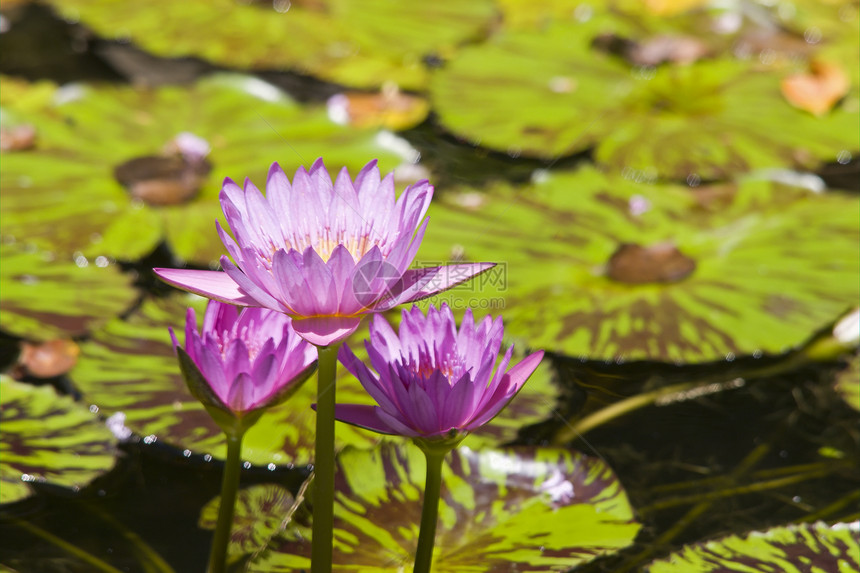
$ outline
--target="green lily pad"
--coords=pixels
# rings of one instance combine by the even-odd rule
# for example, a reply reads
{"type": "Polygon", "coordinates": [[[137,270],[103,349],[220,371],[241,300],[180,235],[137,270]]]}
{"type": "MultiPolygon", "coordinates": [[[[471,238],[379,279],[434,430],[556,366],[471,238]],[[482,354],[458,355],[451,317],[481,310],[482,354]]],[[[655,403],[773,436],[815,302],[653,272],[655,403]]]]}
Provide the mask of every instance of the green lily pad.
{"type": "MultiPolygon", "coordinates": [[[[57,337],[80,336],[105,323],[129,308],[138,297],[138,292],[131,286],[132,278],[122,272],[104,256],[91,261],[79,254],[74,261],[55,258],[53,254],[5,243],[0,246],[0,291],[2,295],[0,302],[0,328],[13,335],[36,340],[45,340],[57,337]]],[[[6,199],[4,187],[4,204],[6,199]]]]}
{"type": "Polygon", "coordinates": [[[846,572],[860,570],[860,522],[842,523],[831,526],[822,522],[792,526],[776,527],[763,532],[754,532],[742,537],[734,535],[702,544],[692,544],[671,555],[668,559],[654,562],[646,569],[651,573],[695,573],[761,571],[777,571],[846,572]]]}
{"type": "MultiPolygon", "coordinates": [[[[230,538],[227,552],[229,561],[234,561],[265,546],[274,534],[285,527],[289,522],[298,506],[294,497],[289,490],[276,484],[260,484],[241,489],[238,493],[230,538]]],[[[215,530],[220,504],[220,496],[216,496],[202,508],[198,524],[201,529],[215,530]]]]}
{"type": "Polygon", "coordinates": [[[3,430],[0,434],[0,504],[22,500],[33,493],[31,483],[46,483],[78,489],[114,467],[116,456],[116,440],[108,428],[92,413],[69,397],[58,396],[51,386],[38,387],[17,382],[6,376],[0,376],[0,412],[2,412],[3,430]]]}
{"type": "Polygon", "coordinates": [[[405,158],[386,148],[375,130],[344,127],[330,122],[324,106],[302,107],[265,82],[246,76],[218,75],[202,80],[191,88],[167,87],[151,91],[120,87],[87,88],[75,85],[58,92],[59,103],[45,114],[21,114],[38,130],[35,150],[6,155],[0,176],[4,197],[0,211],[4,221],[2,235],[61,253],[80,252],[87,256],[105,256],[128,260],[147,254],[165,237],[178,256],[203,264],[215,264],[225,250],[213,227],[221,212],[218,197],[223,179],[228,176],[240,182],[247,176],[263,189],[270,164],[277,160],[291,177],[295,169],[324,155],[328,167],[335,172],[345,164],[353,174],[373,158],[379,158],[381,170],[390,171],[405,158]],[[186,159],[171,148],[182,133],[198,137],[212,150],[203,158],[186,159]]]}
{"type": "Polygon", "coordinates": [[[431,100],[442,124],[460,137],[510,154],[552,159],[594,147],[597,161],[614,170],[682,180],[691,177],[707,180],[726,179],[755,168],[814,166],[856,148],[860,132],[857,109],[842,107],[819,119],[787,104],[780,91],[781,74],[763,64],[722,59],[703,61],[690,65],[629,69],[609,55],[589,49],[590,31],[598,25],[590,22],[582,24],[555,24],[544,31],[505,33],[482,45],[462,51],[459,56],[434,75],[431,84],[431,100]]]}
{"type": "Polygon", "coordinates": [[[172,2],[161,0],[127,6],[104,0],[75,0],[51,3],[66,17],[80,20],[105,38],[130,40],[156,55],[169,57],[197,56],[221,65],[255,69],[276,69],[286,67],[334,82],[357,87],[377,87],[386,82],[393,82],[405,88],[420,88],[427,78],[422,58],[432,54],[444,55],[454,50],[459,44],[482,37],[488,32],[495,13],[493,4],[488,0],[465,2],[446,0],[430,3],[397,2],[390,0],[369,0],[359,3],[348,0],[311,0],[237,3],[232,0],[172,2]]]}
{"type": "Polygon", "coordinates": [[[452,308],[478,307],[504,313],[507,335],[527,340],[531,347],[597,360],[655,360],[671,362],[701,362],[759,353],[781,353],[795,347],[857,303],[860,287],[855,279],[860,269],[860,227],[855,196],[818,193],[761,180],[748,180],[737,185],[688,188],[637,183],[587,168],[574,172],[544,174],[541,181],[521,191],[498,184],[489,194],[472,191],[447,194],[430,208],[431,228],[416,259],[422,264],[459,258],[469,261],[498,261],[499,267],[472,282],[432,298],[428,302],[450,301],[452,308]]]}
{"type": "MultiPolygon", "coordinates": [[[[107,415],[118,415],[127,428],[136,433],[194,453],[209,454],[222,460],[227,454],[223,434],[199,403],[190,395],[182,378],[167,329],[171,326],[181,336],[187,306],[194,306],[199,318],[203,315],[206,301],[190,294],[174,298],[146,301],[140,309],[124,320],[116,319],[81,344],[79,362],[69,375],[87,400],[107,415]]],[[[259,465],[309,464],[313,458],[316,415],[310,407],[316,400],[316,377],[312,376],[289,400],[265,413],[257,424],[248,431],[243,441],[243,459],[259,465]]],[[[546,363],[538,370],[518,397],[491,423],[468,439],[472,445],[498,444],[513,440],[521,426],[547,419],[555,406],[559,389],[551,380],[551,368],[546,363]]],[[[341,366],[338,370],[337,401],[344,403],[374,404],[373,400],[354,377],[341,366]]],[[[379,434],[345,424],[339,424],[336,433],[338,447],[349,445],[369,447],[381,440],[379,434]]],[[[362,328],[349,343],[359,357],[364,355],[362,340],[367,330],[362,328]]]]}
{"type": "Polygon", "coordinates": [[[860,410],[860,355],[855,354],[851,359],[847,367],[838,373],[836,379],[836,388],[847,404],[856,410],[860,410]]]}
{"type": "MultiPolygon", "coordinates": [[[[518,570],[563,571],[631,544],[639,528],[620,484],[604,462],[565,450],[524,448],[476,451],[460,447],[445,459],[433,571],[487,571],[518,570]]],[[[402,571],[411,569],[417,545],[425,467],[422,453],[414,446],[397,446],[389,443],[374,451],[345,450],[337,457],[334,548],[334,571],[402,571]]],[[[310,562],[310,529],[294,522],[251,562],[249,571],[281,572],[306,570],[310,562]]]]}

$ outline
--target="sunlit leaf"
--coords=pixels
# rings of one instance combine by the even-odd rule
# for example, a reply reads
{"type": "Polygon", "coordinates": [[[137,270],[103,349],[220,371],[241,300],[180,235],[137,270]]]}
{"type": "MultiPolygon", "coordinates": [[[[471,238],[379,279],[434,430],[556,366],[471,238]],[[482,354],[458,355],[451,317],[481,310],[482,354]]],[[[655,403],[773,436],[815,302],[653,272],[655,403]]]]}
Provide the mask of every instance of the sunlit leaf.
{"type": "Polygon", "coordinates": [[[181,2],[162,0],[128,4],[101,0],[73,0],[52,2],[62,14],[83,22],[104,37],[132,41],[148,51],[166,57],[197,56],[221,65],[258,69],[280,69],[286,67],[331,81],[357,87],[379,86],[389,81],[408,88],[420,88],[426,79],[424,56],[448,54],[460,44],[480,37],[487,32],[494,15],[493,4],[488,0],[442,0],[432,3],[389,0],[367,0],[357,3],[350,0],[289,0],[237,2],[230,0],[188,0],[181,2]]]}
{"type": "Polygon", "coordinates": [[[747,571],[814,572],[842,572],[857,571],[860,566],[860,526],[859,522],[837,524],[832,526],[820,522],[795,526],[776,527],[763,532],[754,532],[744,536],[730,536],[706,543],[689,545],[664,560],[654,562],[646,569],[650,573],[699,573],[747,571]]]}
{"type": "MultiPolygon", "coordinates": [[[[241,489],[238,493],[228,549],[228,558],[232,561],[264,547],[272,536],[287,525],[298,506],[294,497],[287,488],[274,484],[260,484],[241,489]]],[[[202,508],[198,524],[203,529],[214,530],[216,526],[221,496],[216,496],[202,508]]]]}
{"type": "Polygon", "coordinates": [[[3,427],[0,436],[0,503],[8,503],[28,497],[32,493],[31,482],[46,483],[78,489],[112,468],[117,454],[115,438],[103,423],[83,406],[74,402],[70,397],[58,396],[51,386],[37,386],[17,382],[5,376],[0,376],[0,409],[3,427]]]}
{"type": "Polygon", "coordinates": [[[11,334],[36,340],[45,340],[57,337],[82,335],[120,314],[131,306],[139,295],[131,285],[132,278],[122,273],[116,265],[107,260],[89,260],[80,255],[76,260],[57,258],[51,253],[22,248],[18,245],[4,243],[0,248],[0,293],[0,328],[11,334]]]}
{"type": "Polygon", "coordinates": [[[37,128],[37,142],[34,150],[5,155],[0,180],[5,195],[0,210],[4,220],[2,235],[61,253],[81,252],[88,256],[106,256],[128,260],[147,254],[165,237],[178,256],[201,263],[216,263],[225,250],[215,230],[215,219],[221,215],[218,194],[225,176],[241,182],[247,177],[263,189],[270,164],[277,161],[291,175],[299,165],[309,166],[317,157],[324,156],[328,168],[336,172],[345,164],[354,175],[369,160],[379,158],[381,170],[390,171],[405,158],[386,148],[377,131],[336,125],[329,119],[324,106],[302,107],[274,87],[250,76],[217,75],[203,80],[191,88],[175,87],[147,90],[120,87],[65,86],[56,96],[61,102],[47,112],[22,115],[37,128]],[[202,159],[187,159],[177,151],[179,134],[192,134],[212,150],[202,159]],[[185,200],[172,200],[174,193],[190,195],[185,200]],[[126,184],[124,188],[115,173],[118,167],[126,184]]]}
{"type": "MultiPolygon", "coordinates": [[[[629,545],[639,529],[619,482],[603,462],[571,451],[527,448],[475,451],[461,447],[446,458],[434,559],[434,571],[502,571],[517,570],[564,571],[579,564],[629,545]]],[[[422,453],[413,446],[388,444],[368,452],[350,448],[339,454],[336,479],[334,571],[409,571],[415,553],[419,526],[425,466],[422,453]]],[[[293,523],[250,564],[249,571],[271,572],[300,571],[309,567],[310,529],[293,523]]]]}
{"type": "Polygon", "coordinates": [[[431,102],[443,125],[471,143],[500,150],[515,156],[552,157],[571,154],[588,148],[605,132],[602,117],[608,107],[618,103],[631,89],[636,80],[624,66],[608,55],[589,50],[590,41],[601,27],[589,20],[584,23],[555,25],[539,32],[521,32],[497,35],[481,45],[465,49],[431,78],[431,102]]]}
{"type": "Polygon", "coordinates": [[[843,106],[819,118],[788,105],[780,91],[781,73],[765,64],[721,59],[701,61],[694,64],[628,68],[609,55],[590,49],[589,40],[596,36],[597,22],[556,24],[543,31],[502,34],[484,44],[462,51],[456,59],[435,74],[431,83],[431,99],[443,125],[465,140],[511,154],[552,159],[594,147],[597,161],[618,172],[642,172],[660,178],[726,179],[751,169],[769,167],[809,167],[835,159],[840,152],[856,148],[860,132],[857,107],[843,106]]]}
{"type": "Polygon", "coordinates": [[[432,298],[428,302],[449,301],[454,309],[469,306],[504,313],[507,335],[524,339],[533,347],[596,360],[656,360],[674,362],[700,362],[758,353],[780,353],[797,346],[856,303],[860,293],[856,278],[860,268],[860,225],[857,199],[848,195],[820,194],[762,180],[750,180],[734,186],[685,187],[637,183],[586,168],[575,172],[545,174],[542,181],[520,190],[499,185],[486,194],[470,191],[449,194],[430,208],[431,227],[417,256],[422,265],[459,258],[469,261],[496,261],[500,266],[462,286],[432,298]]]}

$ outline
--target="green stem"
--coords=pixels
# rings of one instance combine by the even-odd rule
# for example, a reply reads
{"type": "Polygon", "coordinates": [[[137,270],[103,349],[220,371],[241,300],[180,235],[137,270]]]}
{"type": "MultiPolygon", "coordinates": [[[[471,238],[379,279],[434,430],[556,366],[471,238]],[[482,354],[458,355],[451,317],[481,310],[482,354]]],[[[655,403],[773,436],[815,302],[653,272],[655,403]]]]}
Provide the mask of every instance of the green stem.
{"type": "Polygon", "coordinates": [[[420,529],[413,573],[430,573],[438,516],[438,508],[441,490],[442,472],[442,466],[444,458],[447,452],[424,450],[426,461],[426,476],[420,529]]]}
{"type": "Polygon", "coordinates": [[[313,516],[311,566],[312,573],[329,573],[332,569],[333,535],[333,503],[334,499],[335,437],[334,415],[336,396],[336,379],[337,357],[340,344],[318,348],[318,377],[316,434],[314,470],[313,516]]]}
{"type": "Polygon", "coordinates": [[[226,559],[239,483],[241,448],[243,433],[227,433],[227,457],[224,469],[219,510],[215,532],[212,543],[209,560],[208,573],[224,573],[226,569],[226,559]]]}
{"type": "Polygon", "coordinates": [[[563,445],[597,427],[607,422],[637,409],[650,405],[667,396],[695,389],[702,386],[708,386],[698,382],[676,384],[632,396],[612,404],[576,421],[561,427],[552,440],[553,445],[563,445]]]}

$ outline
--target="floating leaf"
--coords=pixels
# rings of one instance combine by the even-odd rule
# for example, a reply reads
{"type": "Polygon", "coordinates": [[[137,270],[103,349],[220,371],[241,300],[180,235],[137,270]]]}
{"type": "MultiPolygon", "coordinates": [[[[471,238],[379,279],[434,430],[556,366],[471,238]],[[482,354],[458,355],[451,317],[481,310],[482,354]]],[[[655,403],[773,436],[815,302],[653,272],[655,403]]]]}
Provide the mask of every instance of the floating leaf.
{"type": "MultiPolygon", "coordinates": [[[[80,336],[101,325],[130,307],[139,294],[131,285],[131,277],[121,273],[117,266],[106,259],[90,261],[81,255],[74,262],[54,258],[52,253],[24,249],[17,245],[3,244],[0,248],[0,291],[3,295],[0,304],[0,327],[11,334],[36,340],[67,336],[80,336]]],[[[7,201],[4,187],[4,204],[7,201]]]]}
{"type": "Polygon", "coordinates": [[[498,36],[488,43],[466,50],[432,77],[431,99],[443,125],[468,141],[512,154],[551,159],[596,146],[595,159],[614,170],[643,172],[652,177],[683,179],[692,176],[707,180],[732,178],[735,174],[757,168],[811,166],[834,160],[841,151],[855,149],[860,135],[857,109],[840,108],[823,117],[814,117],[790,106],[780,94],[780,74],[758,63],[718,59],[693,64],[629,69],[605,54],[588,49],[588,31],[597,24],[556,24],[545,32],[521,32],[498,36]]]}
{"type": "Polygon", "coordinates": [[[427,234],[417,258],[422,265],[459,258],[469,261],[496,261],[501,265],[470,282],[427,301],[449,301],[453,308],[504,309],[507,335],[524,339],[533,347],[596,360],[655,360],[677,362],[700,362],[759,352],[780,353],[799,345],[854,304],[860,295],[856,277],[860,269],[860,235],[857,198],[835,194],[822,195],[762,180],[749,180],[736,186],[688,189],[678,186],[641,184],[585,168],[576,172],[547,174],[544,180],[520,191],[500,185],[476,200],[474,190],[462,195],[450,193],[430,208],[432,232],[427,234]],[[623,265],[618,264],[619,253],[626,249],[623,265]]]}
{"type": "Polygon", "coordinates": [[[847,367],[838,373],[836,379],[836,388],[847,404],[856,410],[860,410],[860,355],[855,354],[851,359],[847,367]]]}
{"type": "MultiPolygon", "coordinates": [[[[228,549],[228,558],[231,562],[243,556],[264,547],[271,537],[287,525],[298,506],[290,490],[275,484],[260,484],[241,489],[238,493],[228,549]]],[[[198,526],[203,529],[214,530],[216,526],[220,504],[220,495],[216,497],[206,504],[201,511],[198,526]]]]}
{"type": "Polygon", "coordinates": [[[441,0],[431,3],[388,0],[368,0],[358,3],[347,0],[254,1],[237,3],[232,0],[200,0],[180,2],[161,0],[126,5],[104,0],[65,0],[51,3],[67,18],[79,19],[104,37],[134,41],[144,49],[160,56],[198,56],[221,65],[267,70],[287,67],[334,82],[357,87],[374,87],[390,81],[407,88],[420,88],[427,78],[422,58],[433,54],[442,55],[453,51],[460,44],[480,37],[488,31],[494,14],[493,4],[488,0],[441,0]]]}
{"type": "Polygon", "coordinates": [[[2,415],[3,430],[0,434],[0,503],[10,503],[27,497],[33,492],[30,483],[42,482],[78,489],[114,467],[116,453],[116,440],[108,429],[90,412],[69,397],[58,396],[51,386],[36,386],[17,382],[5,376],[0,376],[0,411],[2,415]]]}
{"type": "MultiPolygon", "coordinates": [[[[630,544],[639,529],[619,482],[603,462],[566,450],[524,448],[476,451],[461,447],[445,459],[433,571],[498,571],[519,570],[562,571],[630,544]]],[[[336,470],[334,571],[403,571],[411,568],[417,545],[425,467],[422,453],[415,447],[386,444],[376,450],[362,451],[351,448],[340,453],[336,470]]],[[[310,529],[293,523],[250,563],[249,571],[283,572],[305,570],[310,564],[310,529]]]]}
{"type": "Polygon", "coordinates": [[[625,67],[606,54],[590,51],[589,44],[601,26],[591,21],[584,23],[552,26],[542,32],[523,32],[504,34],[492,38],[484,44],[466,49],[431,78],[431,103],[443,126],[473,143],[518,155],[537,157],[553,157],[575,153],[591,146],[602,133],[602,115],[630,91],[635,80],[625,67]]]}
{"type": "Polygon", "coordinates": [[[380,169],[391,170],[403,159],[377,139],[379,132],[339,126],[330,121],[323,106],[303,108],[263,81],[246,76],[220,75],[199,81],[193,88],[167,87],[151,91],[120,87],[86,88],[80,86],[64,87],[58,96],[61,102],[48,113],[25,116],[37,127],[38,143],[34,150],[6,156],[0,178],[4,194],[2,205],[3,235],[61,253],[81,252],[85,255],[132,259],[147,254],[165,237],[179,257],[204,263],[216,263],[225,250],[213,227],[221,212],[217,198],[223,179],[228,176],[240,182],[247,177],[263,189],[270,164],[276,161],[289,173],[323,155],[330,170],[346,165],[354,174],[371,159],[380,158],[380,169]]]}
{"type": "Polygon", "coordinates": [[[813,61],[810,65],[809,73],[794,74],[783,79],[781,86],[783,93],[788,101],[794,106],[819,116],[828,112],[840,99],[846,95],[850,87],[849,80],[842,68],[836,64],[820,61],[813,61]]]}
{"type": "Polygon", "coordinates": [[[698,573],[746,571],[781,571],[840,572],[857,571],[860,566],[860,522],[842,523],[831,526],[820,522],[793,526],[776,527],[763,532],[754,532],[742,537],[733,535],[702,544],[692,544],[671,555],[668,559],[654,562],[646,569],[651,573],[698,573]]]}

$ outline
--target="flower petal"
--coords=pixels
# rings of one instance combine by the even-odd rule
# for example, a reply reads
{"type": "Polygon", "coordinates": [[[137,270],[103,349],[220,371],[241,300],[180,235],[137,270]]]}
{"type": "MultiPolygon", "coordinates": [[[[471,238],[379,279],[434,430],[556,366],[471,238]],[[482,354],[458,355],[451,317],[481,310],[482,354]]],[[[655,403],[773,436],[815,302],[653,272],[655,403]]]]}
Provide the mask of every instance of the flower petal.
{"type": "Polygon", "coordinates": [[[544,355],[544,351],[538,351],[525,358],[504,375],[493,395],[476,415],[470,424],[469,429],[479,427],[493,418],[509,403],[531,375],[535,371],[544,355]]]}
{"type": "Polygon", "coordinates": [[[223,271],[215,271],[180,269],[156,268],[152,270],[165,282],[176,287],[199,295],[208,298],[231,304],[242,306],[264,306],[253,298],[223,271]]]}
{"type": "Polygon", "coordinates": [[[402,279],[402,287],[398,294],[390,299],[385,299],[373,310],[382,311],[404,303],[412,302],[427,298],[458,285],[494,267],[497,263],[469,263],[407,270],[402,279]]]}
{"type": "Polygon", "coordinates": [[[260,306],[280,310],[284,308],[278,301],[251,279],[230,261],[228,257],[222,255],[221,260],[221,265],[225,272],[239,287],[241,291],[246,292],[257,303],[249,306],[260,306]]]}
{"type": "Polygon", "coordinates": [[[354,425],[383,434],[398,434],[399,432],[381,420],[377,413],[377,407],[368,405],[346,404],[335,404],[335,418],[340,421],[354,425]]]}
{"type": "Polygon", "coordinates": [[[293,317],[292,325],[294,329],[302,338],[319,347],[325,347],[345,339],[357,329],[361,321],[361,317],[350,316],[346,317],[334,316],[317,316],[304,318],[300,317],[293,317]]]}

